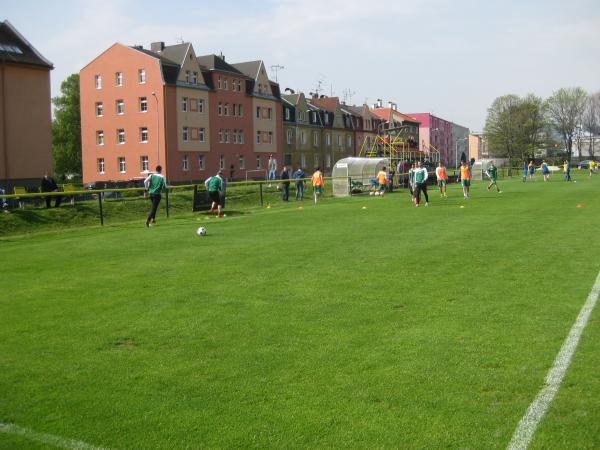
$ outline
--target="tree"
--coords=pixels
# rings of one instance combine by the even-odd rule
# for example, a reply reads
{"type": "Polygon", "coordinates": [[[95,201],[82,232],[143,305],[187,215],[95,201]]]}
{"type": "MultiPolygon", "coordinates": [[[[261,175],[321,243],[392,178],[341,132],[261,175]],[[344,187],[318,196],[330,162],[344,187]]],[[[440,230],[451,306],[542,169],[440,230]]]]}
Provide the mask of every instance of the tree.
{"type": "Polygon", "coordinates": [[[589,151],[590,159],[594,159],[594,136],[600,133],[600,93],[595,93],[597,94],[590,95],[587,100],[586,108],[583,115],[582,123],[584,130],[588,132],[590,137],[589,142],[589,151]]]}
{"type": "Polygon", "coordinates": [[[484,132],[491,153],[498,156],[508,157],[511,168],[514,160],[518,157],[522,159],[532,157],[539,146],[541,141],[542,132],[545,126],[544,111],[544,104],[541,98],[530,94],[522,99],[515,95],[507,95],[497,98],[492,104],[488,110],[484,132]]]}
{"type": "Polygon", "coordinates": [[[55,172],[60,175],[73,174],[71,173],[82,174],[81,151],[81,130],[80,107],[79,74],[73,74],[61,83],[61,95],[52,99],[54,107],[54,120],[52,125],[53,139],[53,152],[55,172]]]}
{"type": "Polygon", "coordinates": [[[519,107],[519,120],[518,125],[519,127],[518,142],[521,147],[521,159],[533,158],[536,152],[542,143],[544,134],[543,132],[546,126],[545,113],[545,107],[543,99],[532,94],[529,94],[521,100],[519,107]]]}
{"type": "Polygon", "coordinates": [[[550,124],[560,135],[563,140],[567,154],[567,159],[571,161],[573,143],[573,139],[577,133],[577,129],[581,124],[583,113],[585,109],[587,96],[586,92],[582,88],[576,87],[574,88],[562,88],[555,92],[546,102],[547,115],[550,124]]]}

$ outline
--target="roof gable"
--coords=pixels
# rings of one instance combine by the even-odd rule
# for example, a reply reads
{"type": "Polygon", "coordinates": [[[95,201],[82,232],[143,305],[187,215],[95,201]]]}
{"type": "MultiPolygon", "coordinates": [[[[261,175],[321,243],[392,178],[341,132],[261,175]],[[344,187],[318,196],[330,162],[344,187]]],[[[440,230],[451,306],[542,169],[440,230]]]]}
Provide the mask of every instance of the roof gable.
{"type": "Polygon", "coordinates": [[[218,56],[214,54],[207,55],[201,56],[196,58],[199,64],[209,70],[213,71],[217,71],[226,72],[234,74],[241,76],[246,76],[233,66],[225,62],[225,60],[218,56]]]}
{"type": "Polygon", "coordinates": [[[39,53],[25,37],[20,34],[8,20],[3,21],[5,22],[0,22],[0,54],[3,59],[11,62],[31,65],[53,69],[53,64],[39,53]]]}

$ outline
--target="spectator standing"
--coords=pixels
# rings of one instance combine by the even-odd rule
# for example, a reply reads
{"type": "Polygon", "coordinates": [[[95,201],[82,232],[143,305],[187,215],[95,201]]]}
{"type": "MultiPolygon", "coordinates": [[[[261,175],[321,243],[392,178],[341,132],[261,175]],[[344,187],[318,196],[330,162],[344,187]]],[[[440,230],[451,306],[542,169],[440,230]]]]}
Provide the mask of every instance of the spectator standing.
{"type": "MultiPolygon", "coordinates": [[[[59,192],[58,186],[54,179],[46,172],[41,182],[41,192],[59,192]]],[[[55,197],[55,203],[54,207],[57,208],[61,205],[62,196],[59,195],[55,197]]],[[[51,196],[46,196],[45,199],[46,204],[46,208],[51,208],[51,196]]]]}
{"type": "Polygon", "coordinates": [[[156,165],[156,173],[150,174],[144,181],[144,188],[148,191],[151,202],[151,209],[146,221],[146,227],[149,227],[156,222],[155,217],[161,198],[162,191],[167,187],[165,178],[162,174],[162,165],[156,165]]]}
{"type": "Polygon", "coordinates": [[[289,172],[287,168],[288,167],[284,165],[282,171],[280,175],[280,179],[282,180],[282,200],[287,202],[288,200],[289,202],[289,193],[290,177],[289,172]]]}
{"type": "Polygon", "coordinates": [[[564,181],[567,181],[565,182],[571,181],[570,172],[570,162],[567,160],[566,159],[563,166],[564,172],[564,181]]]}
{"type": "Polygon", "coordinates": [[[303,200],[305,181],[304,182],[305,174],[305,173],[300,166],[297,170],[298,171],[294,172],[293,176],[296,181],[295,180],[296,196],[296,200],[303,200]]]}
{"type": "MultiPolygon", "coordinates": [[[[0,201],[0,207],[2,208],[3,212],[8,213],[8,204],[5,198],[1,198],[0,201]]],[[[4,189],[0,187],[0,195],[6,195],[6,193],[4,189]]]]}
{"type": "MultiPolygon", "coordinates": [[[[274,159],[272,153],[269,157],[267,167],[268,165],[268,178],[269,182],[276,179],[277,173],[277,162],[275,158],[274,159]]],[[[271,186],[271,184],[268,185],[271,186]]]]}

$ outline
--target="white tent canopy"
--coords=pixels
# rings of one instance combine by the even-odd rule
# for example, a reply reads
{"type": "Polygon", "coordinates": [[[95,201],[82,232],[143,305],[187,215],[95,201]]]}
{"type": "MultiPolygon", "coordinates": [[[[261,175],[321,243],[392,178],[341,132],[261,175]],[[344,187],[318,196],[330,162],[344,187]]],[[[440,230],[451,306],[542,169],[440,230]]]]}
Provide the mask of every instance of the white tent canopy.
{"type": "Polygon", "coordinates": [[[357,185],[368,186],[371,179],[375,178],[378,172],[384,167],[389,168],[390,162],[389,158],[373,158],[347,157],[336,162],[333,168],[332,175],[333,180],[332,183],[334,196],[346,196],[350,195],[352,185],[357,185]]]}

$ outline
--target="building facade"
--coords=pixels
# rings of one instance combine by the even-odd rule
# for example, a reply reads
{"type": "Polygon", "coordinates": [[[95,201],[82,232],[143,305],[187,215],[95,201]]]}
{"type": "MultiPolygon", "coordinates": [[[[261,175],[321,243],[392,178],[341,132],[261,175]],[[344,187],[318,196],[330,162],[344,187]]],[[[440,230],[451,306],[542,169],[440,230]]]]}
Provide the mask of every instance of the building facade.
{"type": "Polygon", "coordinates": [[[160,163],[169,183],[200,182],[221,169],[229,179],[264,178],[269,155],[282,159],[283,124],[279,85],[268,80],[263,61],[253,61],[236,65],[228,64],[222,56],[213,55],[197,56],[190,42],[165,47],[164,42],[155,42],[147,49],[114,44],[82,69],[80,75],[83,177],[85,183],[102,182],[127,182],[143,178],[160,163]]]}
{"type": "Polygon", "coordinates": [[[306,170],[311,170],[317,166],[323,166],[324,158],[322,149],[323,137],[323,130],[321,110],[309,104],[303,93],[295,94],[282,95],[284,102],[283,124],[285,129],[283,147],[284,163],[295,168],[300,167],[306,170]]]}
{"type": "Polygon", "coordinates": [[[53,64],[41,55],[8,21],[0,22],[0,185],[10,194],[14,186],[38,187],[45,172],[52,173],[53,164],[52,149],[50,72],[53,68],[53,64]]]}
{"type": "Polygon", "coordinates": [[[211,155],[207,164],[209,168],[209,175],[214,175],[219,168],[224,171],[225,176],[231,179],[245,179],[247,173],[251,179],[255,175],[264,178],[266,171],[266,160],[259,154],[255,154],[254,147],[253,101],[250,93],[252,89],[252,80],[227,62],[222,57],[212,54],[199,57],[198,60],[203,69],[204,78],[211,89],[210,96],[211,107],[209,114],[210,128],[213,138],[210,151],[211,155]]]}
{"type": "Polygon", "coordinates": [[[177,139],[177,88],[178,64],[149,51],[116,43],[80,70],[80,94],[83,180],[84,184],[129,181],[143,178],[159,164],[165,167],[164,173],[170,179],[174,179],[169,159],[178,160],[177,139]]]}
{"type": "Polygon", "coordinates": [[[253,146],[256,158],[261,158],[266,163],[270,155],[277,160],[279,171],[283,164],[283,155],[281,151],[283,142],[283,129],[281,97],[278,84],[269,80],[263,60],[232,64],[235,68],[248,77],[251,81],[248,85],[248,93],[252,100],[253,146]]]}
{"type": "Polygon", "coordinates": [[[408,116],[419,121],[419,144],[421,149],[426,152],[432,147],[439,152],[441,161],[447,166],[452,167],[454,166],[455,151],[453,147],[453,123],[428,113],[407,113],[408,116]]]}
{"type": "Polygon", "coordinates": [[[342,110],[339,98],[322,96],[318,98],[314,97],[309,99],[309,103],[320,110],[323,126],[323,133],[321,146],[323,159],[322,167],[325,173],[330,174],[334,163],[344,157],[354,156],[354,128],[350,114],[346,113],[342,110]]]}
{"type": "Polygon", "coordinates": [[[466,127],[453,123],[452,126],[452,146],[454,149],[454,157],[451,162],[452,167],[458,167],[462,160],[471,160],[469,153],[470,153],[469,143],[470,130],[466,127]]]}

